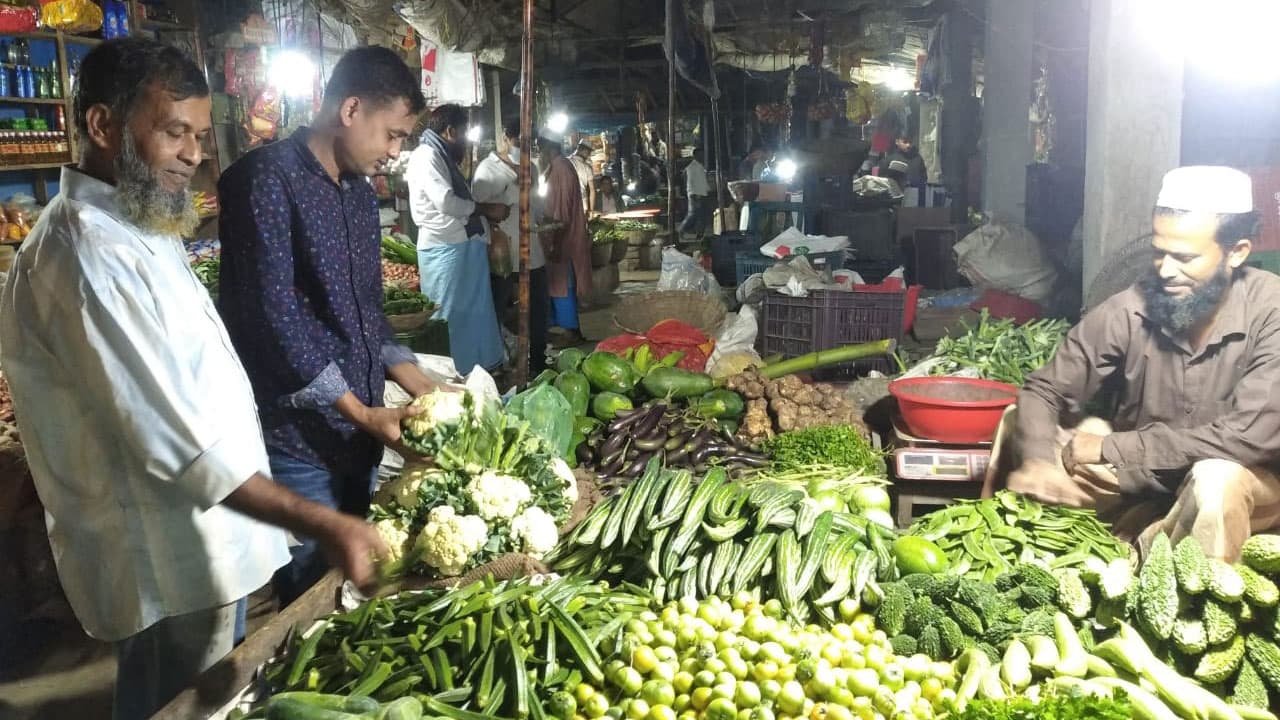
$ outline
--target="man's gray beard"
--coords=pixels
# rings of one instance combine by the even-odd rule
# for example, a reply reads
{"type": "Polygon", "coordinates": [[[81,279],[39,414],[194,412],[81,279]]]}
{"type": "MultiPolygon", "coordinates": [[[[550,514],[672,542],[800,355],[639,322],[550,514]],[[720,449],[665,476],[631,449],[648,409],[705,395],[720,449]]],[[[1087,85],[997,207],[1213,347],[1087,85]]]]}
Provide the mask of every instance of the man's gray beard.
{"type": "Polygon", "coordinates": [[[190,237],[198,226],[199,220],[190,189],[186,188],[178,192],[168,192],[162,188],[155,173],[141,158],[130,133],[125,132],[120,156],[115,160],[116,182],[116,201],[123,216],[138,227],[151,233],[190,237]]]}
{"type": "Polygon", "coordinates": [[[1171,296],[1163,290],[1163,282],[1157,273],[1153,272],[1139,283],[1147,311],[1153,320],[1176,335],[1182,336],[1216,309],[1232,280],[1234,273],[1225,260],[1214,276],[1186,297],[1171,296]]]}

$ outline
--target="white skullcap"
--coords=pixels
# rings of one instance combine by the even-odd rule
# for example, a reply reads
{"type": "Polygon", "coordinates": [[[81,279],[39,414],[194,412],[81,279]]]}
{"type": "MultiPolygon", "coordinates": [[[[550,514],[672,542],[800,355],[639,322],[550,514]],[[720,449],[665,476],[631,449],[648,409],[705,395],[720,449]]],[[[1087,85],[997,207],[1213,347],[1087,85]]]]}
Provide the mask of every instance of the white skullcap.
{"type": "Polygon", "coordinates": [[[1165,175],[1157,203],[1157,207],[1179,210],[1220,214],[1239,214],[1251,212],[1254,208],[1252,182],[1248,175],[1233,168],[1218,166],[1191,166],[1175,169],[1165,175]]]}

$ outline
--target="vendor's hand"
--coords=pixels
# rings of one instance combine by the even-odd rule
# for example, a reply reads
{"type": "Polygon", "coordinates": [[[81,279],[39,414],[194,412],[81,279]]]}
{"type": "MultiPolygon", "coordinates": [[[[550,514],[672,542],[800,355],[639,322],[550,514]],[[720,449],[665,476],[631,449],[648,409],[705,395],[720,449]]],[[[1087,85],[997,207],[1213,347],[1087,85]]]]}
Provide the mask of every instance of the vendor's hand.
{"type": "Polygon", "coordinates": [[[1035,459],[1029,459],[1007,477],[1006,485],[1009,490],[1022,494],[1037,495],[1037,490],[1067,484],[1071,482],[1069,475],[1056,463],[1035,459]]]}
{"type": "Polygon", "coordinates": [[[389,551],[381,537],[373,527],[357,517],[335,511],[318,539],[330,564],[340,569],[346,577],[366,595],[371,595],[378,589],[379,579],[378,566],[389,557],[389,551]]]}
{"type": "Polygon", "coordinates": [[[1103,462],[1103,436],[1082,432],[1076,432],[1064,448],[1062,452],[1063,465],[1068,474],[1073,473],[1079,465],[1099,464],[1103,462]]]}
{"type": "Polygon", "coordinates": [[[365,408],[355,422],[362,430],[376,438],[380,443],[396,452],[407,461],[425,459],[420,453],[408,447],[402,440],[401,420],[423,413],[423,408],[407,405],[399,408],[365,408]]]}

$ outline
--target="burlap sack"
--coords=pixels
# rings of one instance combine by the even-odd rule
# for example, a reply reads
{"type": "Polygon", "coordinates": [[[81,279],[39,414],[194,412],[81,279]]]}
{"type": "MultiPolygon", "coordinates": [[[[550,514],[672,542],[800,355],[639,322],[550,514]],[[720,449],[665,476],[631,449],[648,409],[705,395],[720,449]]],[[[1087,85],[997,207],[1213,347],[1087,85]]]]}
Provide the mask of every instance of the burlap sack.
{"type": "MultiPolygon", "coordinates": [[[[458,577],[435,579],[416,577],[405,578],[404,589],[440,589],[466,586],[490,577],[498,581],[533,575],[550,573],[549,569],[538,560],[522,553],[507,553],[458,577]]],[[[578,499],[571,511],[569,519],[560,527],[560,534],[563,538],[576,527],[603,498],[598,488],[594,474],[578,468],[575,472],[578,490],[578,499]]]]}

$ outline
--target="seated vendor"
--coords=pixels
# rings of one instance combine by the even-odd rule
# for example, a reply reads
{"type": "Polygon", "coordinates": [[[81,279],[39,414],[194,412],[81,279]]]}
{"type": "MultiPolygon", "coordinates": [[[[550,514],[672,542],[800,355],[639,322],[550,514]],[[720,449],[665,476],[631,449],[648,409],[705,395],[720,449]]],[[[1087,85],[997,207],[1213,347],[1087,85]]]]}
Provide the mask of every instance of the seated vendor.
{"type": "Polygon", "coordinates": [[[1209,556],[1235,562],[1248,536],[1280,525],[1280,276],[1244,266],[1260,226],[1248,175],[1223,167],[1186,167],[1167,174],[1154,213],[1150,273],[1088,313],[1069,334],[1052,362],[1029,378],[1007,423],[1016,428],[1014,448],[1022,463],[1007,477],[1007,488],[1053,504],[1095,508],[1121,538],[1136,542],[1144,553],[1159,531],[1175,542],[1193,535],[1209,556]],[[1109,422],[1085,417],[1084,407],[1100,392],[1115,401],[1109,422]]]}

